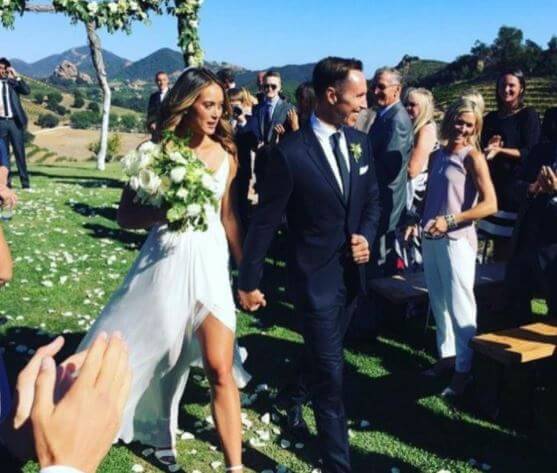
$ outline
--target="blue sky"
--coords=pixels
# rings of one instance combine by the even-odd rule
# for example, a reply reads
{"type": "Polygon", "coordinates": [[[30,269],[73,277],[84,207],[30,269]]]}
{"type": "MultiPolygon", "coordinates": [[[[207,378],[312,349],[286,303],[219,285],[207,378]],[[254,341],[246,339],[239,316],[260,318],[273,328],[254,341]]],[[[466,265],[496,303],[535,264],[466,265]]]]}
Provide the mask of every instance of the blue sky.
{"type": "MultiPolygon", "coordinates": [[[[273,65],[296,64],[312,62],[326,55],[354,56],[363,60],[368,75],[379,66],[396,64],[405,53],[431,59],[451,60],[460,54],[466,53],[476,39],[491,43],[501,25],[515,26],[522,29],[526,37],[544,46],[552,35],[557,35],[557,0],[491,0],[469,0],[460,3],[448,0],[336,0],[205,0],[201,13],[200,35],[207,59],[220,61],[224,60],[253,69],[265,68],[273,65]]],[[[65,16],[57,14],[27,14],[16,19],[15,30],[0,30],[0,56],[16,57],[31,62],[72,47],[87,43],[83,25],[71,25],[65,16]]],[[[128,59],[136,60],[162,47],[176,48],[176,25],[173,18],[154,16],[150,26],[136,24],[131,35],[102,33],[103,47],[128,59]]]]}

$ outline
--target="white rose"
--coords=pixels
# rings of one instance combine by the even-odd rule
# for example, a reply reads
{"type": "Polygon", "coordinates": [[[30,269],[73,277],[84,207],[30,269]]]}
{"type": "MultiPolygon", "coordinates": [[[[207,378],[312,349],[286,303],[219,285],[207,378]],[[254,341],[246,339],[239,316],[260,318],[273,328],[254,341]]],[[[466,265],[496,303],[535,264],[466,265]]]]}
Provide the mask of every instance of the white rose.
{"type": "Polygon", "coordinates": [[[185,164],[187,162],[186,161],[183,156],[179,152],[175,151],[173,151],[168,156],[170,160],[174,162],[179,163],[185,164]]]}
{"type": "Polygon", "coordinates": [[[118,9],[118,5],[116,3],[112,2],[108,4],[108,8],[111,13],[116,13],[118,9]]]}
{"type": "Polygon", "coordinates": [[[3,2],[2,3],[4,7],[6,7],[10,6],[10,4],[11,0],[3,0],[3,2]]]}
{"type": "Polygon", "coordinates": [[[198,204],[195,203],[188,205],[186,211],[187,215],[191,217],[194,217],[200,214],[201,210],[201,206],[198,204]]]}
{"type": "Polygon", "coordinates": [[[139,9],[139,5],[138,4],[135,0],[131,0],[129,3],[129,8],[133,11],[135,11],[139,9]]]}
{"type": "Polygon", "coordinates": [[[187,51],[189,54],[193,54],[195,51],[195,44],[194,46],[193,42],[190,42],[187,47],[187,51]]]}
{"type": "Polygon", "coordinates": [[[206,189],[214,192],[215,188],[215,181],[213,177],[205,173],[202,177],[201,182],[202,184],[206,189]]]}
{"type": "Polygon", "coordinates": [[[149,152],[160,151],[160,145],[157,144],[151,141],[147,141],[145,142],[139,146],[138,150],[142,152],[149,152]]]}
{"type": "Polygon", "coordinates": [[[179,189],[176,194],[177,197],[183,200],[186,200],[188,196],[188,190],[182,187],[182,188],[179,189]]]}
{"type": "Polygon", "coordinates": [[[92,14],[95,14],[98,10],[98,6],[97,2],[96,2],[92,1],[94,2],[89,2],[87,6],[88,11],[92,14]]]}
{"type": "Polygon", "coordinates": [[[129,184],[130,188],[135,191],[136,191],[139,189],[140,183],[139,178],[136,176],[132,176],[130,179],[129,184]]]}
{"type": "Polygon", "coordinates": [[[190,27],[190,28],[194,29],[198,28],[198,21],[196,20],[190,20],[188,23],[190,27]]]}
{"type": "Polygon", "coordinates": [[[125,172],[128,176],[132,176],[137,175],[140,169],[139,162],[140,164],[140,159],[139,155],[136,151],[132,151],[126,155],[122,160],[122,164],[125,172]]]}
{"type": "Polygon", "coordinates": [[[186,169],[184,166],[180,166],[172,169],[170,175],[171,180],[175,183],[179,183],[183,181],[186,174],[186,169]]]}
{"type": "Polygon", "coordinates": [[[147,193],[151,195],[156,194],[160,187],[161,181],[159,177],[152,171],[147,169],[142,169],[139,173],[139,184],[142,189],[147,193]]]}

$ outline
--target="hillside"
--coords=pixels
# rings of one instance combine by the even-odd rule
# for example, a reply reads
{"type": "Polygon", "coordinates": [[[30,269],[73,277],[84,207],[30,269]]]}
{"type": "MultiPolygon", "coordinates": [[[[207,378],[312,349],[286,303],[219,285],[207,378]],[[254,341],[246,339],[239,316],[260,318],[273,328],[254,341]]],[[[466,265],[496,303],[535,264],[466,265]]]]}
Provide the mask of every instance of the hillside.
{"type": "MultiPolygon", "coordinates": [[[[484,79],[477,80],[472,80],[434,87],[432,90],[435,97],[437,106],[442,109],[464,92],[474,88],[482,94],[486,103],[486,111],[490,111],[496,109],[496,103],[494,91],[494,80],[484,79]]],[[[525,96],[525,102],[527,106],[532,106],[542,115],[547,108],[557,106],[557,78],[537,77],[532,77],[527,79],[527,88],[525,96]]]]}
{"type": "MultiPolygon", "coordinates": [[[[56,67],[65,60],[69,61],[76,65],[80,71],[90,75],[94,77],[95,73],[90,55],[90,51],[87,45],[67,50],[59,54],[54,54],[33,63],[28,63],[19,59],[11,59],[14,66],[20,73],[37,78],[45,78],[50,76],[56,67]]],[[[109,77],[116,75],[127,65],[132,62],[111,52],[103,49],[103,56],[109,77]]]]}
{"type": "Polygon", "coordinates": [[[426,59],[405,55],[395,67],[397,69],[401,72],[407,85],[414,85],[418,84],[420,80],[431,76],[446,67],[447,63],[442,61],[426,59]]]}

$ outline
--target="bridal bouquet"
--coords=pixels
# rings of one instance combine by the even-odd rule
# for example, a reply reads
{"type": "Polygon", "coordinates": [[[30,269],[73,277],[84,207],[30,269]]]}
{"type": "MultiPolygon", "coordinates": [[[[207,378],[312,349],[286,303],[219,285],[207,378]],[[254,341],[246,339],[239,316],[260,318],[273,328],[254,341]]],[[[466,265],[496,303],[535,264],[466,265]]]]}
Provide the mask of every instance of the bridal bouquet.
{"type": "Polygon", "coordinates": [[[129,153],[121,160],[130,188],[136,192],[136,200],[145,205],[166,208],[166,217],[169,223],[169,228],[174,231],[184,231],[190,229],[197,231],[207,231],[207,212],[218,207],[218,200],[216,196],[216,182],[210,170],[195,155],[192,149],[188,146],[189,138],[177,138],[172,132],[167,132],[160,143],[148,142],[144,143],[136,150],[129,153]]]}

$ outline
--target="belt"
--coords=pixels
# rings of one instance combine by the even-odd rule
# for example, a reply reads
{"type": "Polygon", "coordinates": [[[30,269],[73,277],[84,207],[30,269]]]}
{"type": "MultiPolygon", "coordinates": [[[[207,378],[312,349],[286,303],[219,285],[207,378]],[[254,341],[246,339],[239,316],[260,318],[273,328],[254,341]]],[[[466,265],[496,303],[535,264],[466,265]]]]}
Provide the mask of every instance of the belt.
{"type": "Polygon", "coordinates": [[[447,235],[445,234],[436,236],[431,234],[432,233],[424,232],[422,233],[423,237],[428,240],[439,240],[447,237],[447,235]]]}
{"type": "Polygon", "coordinates": [[[13,120],[13,117],[0,117],[0,120],[13,120]]]}

